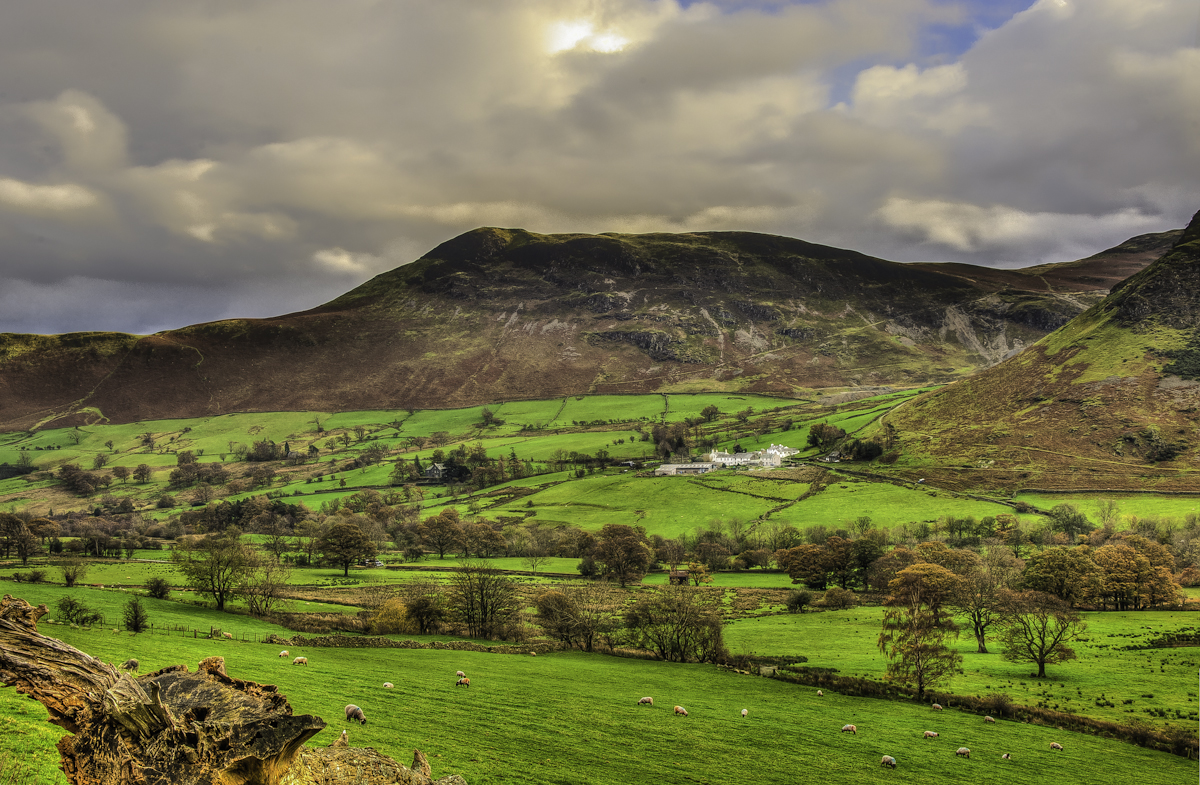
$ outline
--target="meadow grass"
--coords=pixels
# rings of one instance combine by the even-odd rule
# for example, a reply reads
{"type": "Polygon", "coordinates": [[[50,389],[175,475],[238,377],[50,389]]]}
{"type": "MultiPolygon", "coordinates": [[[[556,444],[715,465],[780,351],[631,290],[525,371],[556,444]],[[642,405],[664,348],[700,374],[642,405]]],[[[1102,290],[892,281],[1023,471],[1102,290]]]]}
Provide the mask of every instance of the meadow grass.
{"type": "MultiPolygon", "coordinates": [[[[309,745],[326,747],[345,729],[353,746],[370,746],[407,764],[415,746],[428,754],[435,778],[457,772],[470,783],[612,783],[713,782],[729,780],[731,769],[763,782],[859,783],[884,777],[898,782],[999,783],[1091,783],[1132,776],[1149,785],[1180,782],[1194,774],[1194,764],[1183,759],[1106,739],[1013,722],[984,724],[978,716],[949,711],[934,716],[921,705],[843,696],[828,690],[822,699],[810,688],[715,668],[573,653],[527,656],[436,650],[289,648],[290,655],[310,658],[307,669],[278,658],[275,646],[160,636],[115,636],[81,630],[55,629],[64,641],[106,661],[141,660],[144,672],[181,662],[193,667],[204,656],[223,655],[230,676],[278,685],[296,714],[317,714],[329,724],[309,745]],[[346,724],[341,708],[351,702],[363,707],[369,724],[346,724]],[[891,754],[901,763],[896,771],[880,771],[880,755],[891,754]],[[454,671],[462,669],[471,676],[471,688],[456,688],[454,671]],[[920,738],[925,729],[937,729],[942,737],[928,742],[920,738]],[[643,694],[655,697],[654,708],[634,705],[643,694]],[[958,745],[971,748],[971,760],[955,758],[958,745]],[[856,736],[838,732],[847,721],[859,726],[856,736]],[[686,706],[689,717],[671,716],[674,704],[686,706]],[[1066,747],[1061,755],[1048,751],[1050,740],[1066,747]],[[1105,767],[1099,779],[1095,764],[1102,759],[1105,767]],[[1001,752],[1012,752],[1013,760],[1001,761],[1001,752]]],[[[41,760],[55,757],[48,748],[57,728],[44,733],[0,737],[0,752],[14,751],[14,739],[37,747],[41,760]]],[[[0,706],[15,727],[32,729],[46,713],[27,700],[28,713],[14,718],[11,703],[0,706]]]]}

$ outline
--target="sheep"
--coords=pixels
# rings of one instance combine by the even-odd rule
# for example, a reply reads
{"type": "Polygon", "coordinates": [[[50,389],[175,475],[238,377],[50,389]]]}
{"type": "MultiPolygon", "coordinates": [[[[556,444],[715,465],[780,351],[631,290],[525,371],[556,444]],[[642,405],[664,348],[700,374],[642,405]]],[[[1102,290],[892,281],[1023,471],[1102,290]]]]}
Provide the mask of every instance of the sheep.
{"type": "Polygon", "coordinates": [[[965,747],[961,747],[955,752],[956,756],[961,756],[970,759],[970,750],[965,747]]]}
{"type": "Polygon", "coordinates": [[[389,682],[385,682],[383,685],[384,688],[386,688],[390,689],[394,687],[393,683],[389,682]]]}
{"type": "Polygon", "coordinates": [[[745,719],[748,715],[748,709],[742,709],[741,712],[741,716],[745,719]]]}
{"type": "Polygon", "coordinates": [[[674,714],[686,717],[688,716],[687,710],[681,706],[675,704],[674,709],[674,714]]]}
{"type": "Polygon", "coordinates": [[[1050,750],[1055,750],[1062,751],[1063,747],[1060,743],[1056,742],[1051,742],[1049,746],[1050,750]]]}
{"type": "Polygon", "coordinates": [[[347,721],[355,720],[364,725],[368,722],[362,709],[356,705],[350,704],[345,707],[345,716],[347,721]]]}
{"type": "Polygon", "coordinates": [[[1010,754],[1009,753],[1005,753],[1000,756],[1004,760],[1010,760],[1011,758],[1010,754]]]}
{"type": "Polygon", "coordinates": [[[818,697],[823,697],[824,695],[823,691],[822,690],[818,690],[816,694],[817,694],[818,697]]]}
{"type": "Polygon", "coordinates": [[[307,657],[298,656],[293,659],[292,664],[295,665],[303,665],[307,666],[308,662],[307,657]]]}
{"type": "Polygon", "coordinates": [[[652,697],[647,696],[641,698],[637,701],[637,705],[649,705],[653,708],[654,702],[652,697]]]}
{"type": "Polygon", "coordinates": [[[932,703],[931,708],[932,710],[939,711],[943,710],[943,708],[940,704],[936,703],[932,703]]]}
{"type": "Polygon", "coordinates": [[[985,723],[995,723],[996,721],[993,717],[989,716],[986,716],[983,718],[985,723]]]}
{"type": "Polygon", "coordinates": [[[290,656],[289,652],[287,650],[283,650],[279,653],[278,657],[280,658],[284,658],[290,656]]]}
{"type": "Polygon", "coordinates": [[[131,671],[135,673],[139,670],[139,660],[131,658],[120,665],[119,668],[131,671]]]}
{"type": "Polygon", "coordinates": [[[856,725],[852,724],[847,724],[842,727],[841,732],[850,732],[856,735],[856,725]]]}
{"type": "Polygon", "coordinates": [[[881,766],[886,766],[895,769],[897,764],[894,757],[889,755],[882,755],[881,766]]]}
{"type": "Polygon", "coordinates": [[[232,633],[227,632],[223,632],[223,637],[227,639],[232,640],[234,637],[232,633]]]}
{"type": "Polygon", "coordinates": [[[937,738],[939,735],[939,733],[927,730],[923,733],[923,738],[927,739],[932,738],[937,738]]]}
{"type": "Polygon", "coordinates": [[[466,677],[462,677],[456,682],[455,686],[463,686],[469,688],[470,684],[470,679],[466,677]]]}
{"type": "Polygon", "coordinates": [[[458,678],[462,678],[466,676],[466,675],[463,671],[459,670],[460,671],[456,671],[456,677],[458,678]]]}

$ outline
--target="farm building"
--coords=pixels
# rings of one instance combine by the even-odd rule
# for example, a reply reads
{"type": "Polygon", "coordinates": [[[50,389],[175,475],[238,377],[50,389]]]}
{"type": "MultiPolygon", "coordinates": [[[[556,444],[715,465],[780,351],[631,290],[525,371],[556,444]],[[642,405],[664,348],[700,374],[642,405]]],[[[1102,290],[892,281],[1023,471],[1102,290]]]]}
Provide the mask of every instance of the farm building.
{"type": "Polygon", "coordinates": [[[720,467],[716,463],[706,462],[698,463],[676,464],[663,464],[655,469],[655,476],[669,476],[691,474],[701,474],[713,471],[720,467]]]}
{"type": "Polygon", "coordinates": [[[799,450],[782,445],[771,444],[767,449],[744,453],[729,453],[724,451],[714,450],[710,455],[710,460],[724,467],[728,467],[744,465],[776,468],[781,466],[784,459],[799,452],[799,450]]]}

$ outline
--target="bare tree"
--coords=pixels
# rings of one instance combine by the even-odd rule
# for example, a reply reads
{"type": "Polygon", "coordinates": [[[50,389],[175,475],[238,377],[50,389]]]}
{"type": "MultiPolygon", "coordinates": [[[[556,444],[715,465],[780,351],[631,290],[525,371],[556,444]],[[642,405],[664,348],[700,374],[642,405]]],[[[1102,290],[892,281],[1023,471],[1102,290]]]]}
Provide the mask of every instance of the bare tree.
{"type": "Polygon", "coordinates": [[[503,635],[508,627],[517,620],[521,605],[515,583],[500,571],[478,562],[464,561],[453,571],[449,596],[449,609],[454,618],[465,626],[467,636],[487,638],[503,635]]]}
{"type": "Polygon", "coordinates": [[[291,566],[267,554],[247,549],[245,568],[238,585],[238,594],[244,599],[250,612],[257,616],[269,616],[278,611],[287,601],[284,593],[292,573],[291,566]]]}
{"type": "Polygon", "coordinates": [[[59,565],[65,586],[70,587],[75,586],[77,582],[82,581],[86,576],[89,566],[87,562],[78,558],[64,559],[59,565]]]}
{"type": "Polygon", "coordinates": [[[1079,638],[1086,630],[1086,623],[1066,602],[1051,594],[1035,591],[1009,593],[1005,598],[1001,620],[1002,629],[999,636],[1005,660],[1013,662],[1030,662],[1038,665],[1037,678],[1044,677],[1046,664],[1056,664],[1076,658],[1076,654],[1067,644],[1079,638]]]}

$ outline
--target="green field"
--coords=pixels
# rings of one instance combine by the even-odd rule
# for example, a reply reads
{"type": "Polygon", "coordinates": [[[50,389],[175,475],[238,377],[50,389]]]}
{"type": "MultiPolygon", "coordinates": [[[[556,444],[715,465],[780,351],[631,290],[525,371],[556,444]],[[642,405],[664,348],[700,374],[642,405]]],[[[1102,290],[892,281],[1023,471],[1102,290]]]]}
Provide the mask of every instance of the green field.
{"type": "MultiPolygon", "coordinates": [[[[842,696],[830,691],[818,699],[813,689],[710,667],[567,653],[539,657],[432,650],[289,648],[291,656],[308,656],[309,668],[293,667],[268,645],[150,635],[130,636],[54,628],[63,640],[109,662],[138,657],[145,671],[220,654],[231,676],[279,685],[297,714],[313,713],[330,723],[310,744],[325,747],[347,728],[351,746],[371,746],[407,764],[414,746],[428,754],[436,777],[457,772],[470,783],[601,783],[724,782],[731,776],[716,769],[724,761],[764,782],[860,783],[867,781],[978,783],[1091,783],[1132,776],[1149,785],[1181,782],[1195,775],[1195,765],[1184,759],[1101,738],[1015,722],[983,723],[979,716],[950,710],[935,715],[921,705],[842,696]],[[370,721],[364,726],[344,722],[341,708],[350,701],[362,707],[370,721]],[[455,670],[465,670],[473,681],[470,690],[453,687],[455,670]],[[891,754],[900,762],[896,771],[880,771],[880,755],[891,754]],[[634,705],[643,694],[655,697],[654,708],[634,705]],[[925,729],[937,729],[941,738],[927,742],[920,737],[925,729]],[[970,761],[954,757],[959,745],[972,749],[970,761]],[[856,736],[837,732],[848,721],[859,727],[856,736]],[[671,716],[674,704],[686,706],[689,717],[671,716]],[[1049,742],[1060,742],[1066,751],[1052,754],[1049,742]],[[1104,774],[1098,780],[1094,762],[1104,760],[1104,774]]],[[[29,755],[46,769],[55,756],[50,745],[58,730],[38,723],[46,715],[37,705],[3,690],[0,709],[12,731],[0,737],[0,751],[29,755]]]]}

